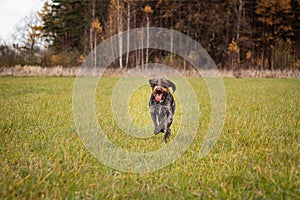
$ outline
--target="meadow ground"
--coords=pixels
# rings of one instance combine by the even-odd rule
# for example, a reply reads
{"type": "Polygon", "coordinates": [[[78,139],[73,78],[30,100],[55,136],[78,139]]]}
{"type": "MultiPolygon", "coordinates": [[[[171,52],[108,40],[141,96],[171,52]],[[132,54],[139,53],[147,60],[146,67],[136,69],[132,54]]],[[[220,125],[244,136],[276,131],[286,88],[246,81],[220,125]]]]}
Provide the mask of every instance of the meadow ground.
{"type": "MultiPolygon", "coordinates": [[[[74,78],[17,78],[1,77],[0,82],[0,199],[100,199],[195,199],[300,199],[300,79],[224,79],[227,98],[226,118],[222,134],[214,148],[207,156],[202,159],[198,158],[199,146],[208,127],[210,116],[210,97],[204,82],[201,78],[188,78],[198,98],[201,113],[200,124],[195,140],[181,158],[162,169],[152,172],[142,174],[121,172],[110,168],[97,161],[88,151],[77,134],[72,112],[72,97],[74,78]]],[[[95,103],[100,124],[114,143],[127,149],[139,151],[142,145],[144,151],[150,151],[161,148],[164,144],[160,135],[145,139],[128,139],[114,122],[110,104],[113,89],[118,80],[117,78],[105,78],[100,81],[95,103]]],[[[144,86],[134,92],[129,103],[131,119],[138,125],[147,125],[150,121],[147,106],[149,87],[144,86]]],[[[173,138],[180,124],[178,113],[173,125],[173,138]]]]}

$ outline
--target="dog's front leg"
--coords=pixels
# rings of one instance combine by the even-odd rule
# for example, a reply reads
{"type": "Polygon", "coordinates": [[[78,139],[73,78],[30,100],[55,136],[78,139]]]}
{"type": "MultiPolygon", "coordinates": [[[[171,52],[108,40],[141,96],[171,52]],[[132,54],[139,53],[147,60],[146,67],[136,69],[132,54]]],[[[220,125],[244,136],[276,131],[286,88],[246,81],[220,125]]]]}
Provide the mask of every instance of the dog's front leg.
{"type": "Polygon", "coordinates": [[[166,143],[171,134],[171,128],[170,130],[171,123],[168,123],[167,126],[166,131],[164,136],[164,140],[166,143]]]}
{"type": "Polygon", "coordinates": [[[154,125],[154,134],[156,135],[160,132],[155,130],[159,129],[157,128],[159,123],[159,117],[158,115],[159,109],[157,105],[151,105],[150,108],[150,115],[154,125]]]}
{"type": "Polygon", "coordinates": [[[151,117],[154,125],[154,134],[156,135],[160,132],[156,130],[158,129],[157,126],[158,128],[157,120],[157,115],[155,113],[151,113],[151,117]]]}

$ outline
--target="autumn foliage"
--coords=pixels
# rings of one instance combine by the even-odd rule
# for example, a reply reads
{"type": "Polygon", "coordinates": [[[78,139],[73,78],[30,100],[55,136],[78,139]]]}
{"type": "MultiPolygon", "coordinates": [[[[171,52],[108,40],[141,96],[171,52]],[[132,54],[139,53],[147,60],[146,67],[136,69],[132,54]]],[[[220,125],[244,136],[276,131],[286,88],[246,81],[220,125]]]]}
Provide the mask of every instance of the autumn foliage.
{"type": "MultiPolygon", "coordinates": [[[[100,43],[111,36],[130,29],[145,27],[161,27],[178,31],[189,36],[201,44],[208,52],[220,69],[268,69],[272,70],[279,69],[298,69],[300,57],[300,0],[225,0],[178,1],[170,0],[140,1],[134,0],[93,0],[89,1],[83,0],[54,0],[46,2],[39,14],[42,21],[41,25],[27,24],[31,34],[26,36],[29,43],[34,44],[30,48],[32,53],[29,57],[40,56],[36,60],[37,64],[50,66],[60,64],[64,66],[79,65],[90,52],[100,43]],[[37,39],[43,40],[44,49],[40,52],[34,51],[34,46],[37,39]]],[[[123,55],[124,49],[119,49],[120,58],[111,66],[117,68],[130,68],[148,62],[169,60],[174,67],[186,69],[186,62],[171,55],[167,52],[148,50],[145,43],[145,49],[123,55]]],[[[0,48],[2,61],[6,55],[0,48]]],[[[121,37],[118,42],[123,42],[121,37]]],[[[18,43],[18,49],[22,49],[18,43]]]]}

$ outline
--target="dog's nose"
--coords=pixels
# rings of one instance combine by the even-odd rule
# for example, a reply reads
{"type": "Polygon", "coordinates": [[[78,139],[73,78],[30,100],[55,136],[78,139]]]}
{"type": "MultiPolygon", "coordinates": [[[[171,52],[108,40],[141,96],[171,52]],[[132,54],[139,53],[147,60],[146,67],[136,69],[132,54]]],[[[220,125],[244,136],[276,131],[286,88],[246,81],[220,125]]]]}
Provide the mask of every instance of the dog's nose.
{"type": "Polygon", "coordinates": [[[162,92],[161,90],[156,90],[156,93],[160,95],[162,92]]]}

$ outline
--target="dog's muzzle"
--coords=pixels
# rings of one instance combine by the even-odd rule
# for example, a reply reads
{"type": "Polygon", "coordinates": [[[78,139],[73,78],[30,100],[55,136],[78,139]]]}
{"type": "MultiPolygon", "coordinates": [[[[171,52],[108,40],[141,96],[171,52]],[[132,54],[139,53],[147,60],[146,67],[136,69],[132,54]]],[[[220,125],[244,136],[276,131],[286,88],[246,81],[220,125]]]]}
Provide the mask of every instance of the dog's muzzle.
{"type": "Polygon", "coordinates": [[[156,86],[153,91],[153,95],[154,95],[156,101],[159,102],[163,99],[163,95],[165,91],[165,89],[164,88],[160,86],[156,86]]]}

